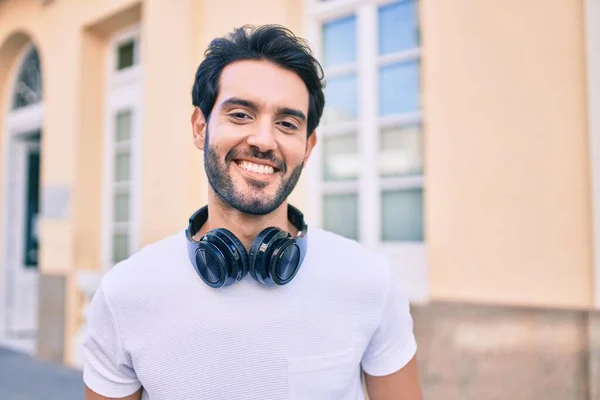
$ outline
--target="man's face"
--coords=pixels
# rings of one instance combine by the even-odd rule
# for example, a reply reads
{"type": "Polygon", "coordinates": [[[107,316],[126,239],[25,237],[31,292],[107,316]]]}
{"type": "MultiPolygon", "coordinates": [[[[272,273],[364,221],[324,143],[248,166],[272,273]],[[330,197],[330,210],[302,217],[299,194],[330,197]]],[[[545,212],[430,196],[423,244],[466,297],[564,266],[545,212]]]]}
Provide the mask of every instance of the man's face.
{"type": "Polygon", "coordinates": [[[218,94],[207,126],[201,111],[196,109],[192,118],[196,145],[205,151],[205,168],[210,185],[220,198],[233,207],[247,214],[264,215],[273,211],[281,205],[295,187],[316,140],[315,133],[307,140],[307,122],[309,99],[308,90],[300,77],[292,72],[265,61],[246,60],[233,63],[224,68],[220,78],[218,94]]]}

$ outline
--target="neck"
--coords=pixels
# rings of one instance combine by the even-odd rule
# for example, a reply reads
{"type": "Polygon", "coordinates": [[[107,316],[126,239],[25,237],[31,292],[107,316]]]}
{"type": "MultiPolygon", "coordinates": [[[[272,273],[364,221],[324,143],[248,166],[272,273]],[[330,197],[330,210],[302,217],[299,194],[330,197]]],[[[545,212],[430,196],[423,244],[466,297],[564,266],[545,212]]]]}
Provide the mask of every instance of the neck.
{"type": "Polygon", "coordinates": [[[215,192],[211,190],[208,197],[208,209],[209,213],[207,221],[193,237],[197,240],[204,234],[209,231],[218,228],[224,228],[232,232],[242,243],[248,252],[253,241],[262,230],[268,227],[276,227],[291,233],[294,237],[298,232],[288,219],[287,201],[284,201],[279,207],[269,214],[263,215],[254,215],[246,214],[232,207],[221,199],[215,192]]]}

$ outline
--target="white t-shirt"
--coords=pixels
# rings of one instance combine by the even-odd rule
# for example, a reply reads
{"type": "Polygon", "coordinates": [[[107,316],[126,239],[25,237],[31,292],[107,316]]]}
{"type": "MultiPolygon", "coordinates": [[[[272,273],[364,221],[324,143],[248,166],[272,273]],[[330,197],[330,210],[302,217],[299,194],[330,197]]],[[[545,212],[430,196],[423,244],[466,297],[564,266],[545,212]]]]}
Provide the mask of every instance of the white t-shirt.
{"type": "Polygon", "coordinates": [[[408,300],[393,278],[385,257],[367,252],[360,244],[323,230],[311,229],[308,234],[308,251],[300,270],[292,282],[284,286],[265,287],[248,276],[238,283],[219,289],[210,288],[199,278],[188,258],[184,231],[146,247],[106,273],[90,305],[85,350],[84,381],[90,389],[106,397],[124,397],[144,386],[143,399],[160,400],[208,399],[255,400],[364,400],[360,369],[374,376],[386,375],[401,369],[415,355],[416,347],[408,300]]]}

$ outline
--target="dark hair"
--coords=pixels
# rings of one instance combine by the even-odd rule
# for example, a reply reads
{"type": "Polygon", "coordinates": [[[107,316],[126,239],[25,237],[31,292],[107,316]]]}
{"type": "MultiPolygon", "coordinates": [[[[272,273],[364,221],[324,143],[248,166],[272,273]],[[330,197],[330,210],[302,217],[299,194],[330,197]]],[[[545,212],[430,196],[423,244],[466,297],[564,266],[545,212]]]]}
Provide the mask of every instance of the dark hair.
{"type": "Polygon", "coordinates": [[[307,135],[311,134],[317,127],[323,112],[324,104],[324,76],[322,67],[313,55],[306,41],[296,36],[287,28],[277,25],[265,25],[258,27],[246,25],[223,37],[214,39],[205,52],[205,58],[199,66],[196,73],[192,93],[193,105],[199,107],[207,120],[213,108],[218,92],[219,79],[222,71],[227,65],[236,61],[247,60],[262,60],[269,61],[281,67],[294,72],[304,81],[309,93],[309,104],[307,120],[307,135]]]}

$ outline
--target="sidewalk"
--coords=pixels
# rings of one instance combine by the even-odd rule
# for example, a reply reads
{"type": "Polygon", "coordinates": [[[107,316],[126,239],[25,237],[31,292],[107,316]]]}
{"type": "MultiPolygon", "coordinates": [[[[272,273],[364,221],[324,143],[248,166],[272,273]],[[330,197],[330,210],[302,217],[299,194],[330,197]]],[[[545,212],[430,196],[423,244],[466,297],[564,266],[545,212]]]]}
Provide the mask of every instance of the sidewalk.
{"type": "Polygon", "coordinates": [[[4,348],[0,348],[0,400],[35,400],[39,399],[50,400],[81,400],[84,396],[84,387],[81,375],[81,371],[42,361],[4,348]]]}

